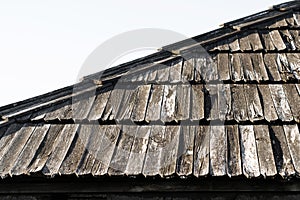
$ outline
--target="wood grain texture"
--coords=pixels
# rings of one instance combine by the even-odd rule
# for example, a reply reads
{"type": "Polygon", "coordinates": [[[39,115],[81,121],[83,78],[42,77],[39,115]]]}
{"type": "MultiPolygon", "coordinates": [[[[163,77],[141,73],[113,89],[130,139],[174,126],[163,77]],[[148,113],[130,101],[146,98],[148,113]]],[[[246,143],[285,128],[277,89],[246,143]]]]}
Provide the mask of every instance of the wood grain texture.
{"type": "Polygon", "coordinates": [[[267,125],[255,125],[254,128],[256,142],[257,148],[258,157],[261,175],[265,178],[275,176],[277,173],[274,157],[272,147],[271,141],[269,133],[269,129],[267,125]]]}
{"type": "Polygon", "coordinates": [[[288,146],[284,132],[283,127],[279,125],[274,125],[276,126],[271,126],[270,130],[270,134],[274,156],[276,166],[278,174],[285,178],[289,176],[291,176],[295,174],[294,166],[293,165],[292,160],[288,146]]]}
{"type": "Polygon", "coordinates": [[[134,139],[133,145],[131,150],[130,153],[125,172],[125,174],[130,175],[138,175],[142,173],[143,166],[147,149],[148,144],[149,140],[149,136],[151,131],[151,126],[139,126],[138,129],[134,139]]]}
{"type": "Polygon", "coordinates": [[[231,77],[230,70],[229,55],[226,53],[218,53],[217,56],[217,62],[219,77],[219,79],[223,81],[224,80],[230,80],[230,75],[231,77]]]}
{"type": "Polygon", "coordinates": [[[269,32],[270,36],[270,37],[273,42],[273,43],[277,50],[280,50],[278,51],[286,49],[286,45],[284,43],[278,30],[273,30],[269,32]]]}
{"type": "Polygon", "coordinates": [[[291,111],[293,115],[294,120],[299,123],[300,121],[300,103],[299,105],[300,100],[300,96],[295,85],[296,84],[283,84],[284,91],[291,109],[291,111]]]}
{"type": "Polygon", "coordinates": [[[89,120],[96,120],[101,119],[103,112],[106,106],[108,100],[111,93],[111,91],[105,91],[107,92],[102,92],[96,96],[95,100],[92,107],[88,117],[89,120]]]}
{"type": "Polygon", "coordinates": [[[205,85],[204,86],[204,107],[204,114],[206,119],[209,120],[215,120],[219,118],[218,99],[218,85],[216,84],[207,84],[205,85]]]}
{"type": "Polygon", "coordinates": [[[113,120],[117,114],[118,110],[119,112],[119,107],[122,101],[122,100],[125,90],[123,89],[114,88],[111,93],[109,98],[106,104],[106,106],[101,118],[104,121],[109,120],[113,120]]]}
{"type": "Polygon", "coordinates": [[[172,63],[172,65],[168,68],[170,68],[169,75],[169,82],[172,83],[177,83],[181,82],[182,73],[182,69],[183,63],[182,58],[180,61],[176,61],[176,63],[172,63]]]}
{"type": "Polygon", "coordinates": [[[245,34],[243,36],[242,34],[239,38],[239,43],[241,51],[247,51],[252,50],[249,40],[248,36],[245,34]]]}
{"type": "Polygon", "coordinates": [[[229,42],[229,47],[231,52],[239,51],[240,50],[240,46],[239,41],[237,36],[233,37],[229,42]]]}
{"type": "Polygon", "coordinates": [[[94,91],[87,94],[77,96],[79,97],[73,98],[72,104],[72,108],[73,116],[72,116],[74,120],[81,120],[86,119],[89,113],[96,97],[97,96],[93,93],[96,91],[94,91]]]}
{"type": "Polygon", "coordinates": [[[33,125],[24,124],[24,126],[18,131],[16,133],[12,139],[8,144],[7,148],[1,149],[5,151],[1,151],[2,155],[0,161],[0,176],[3,177],[9,174],[11,174],[11,170],[15,163],[24,146],[25,146],[28,140],[36,127],[33,125]]]}
{"type": "Polygon", "coordinates": [[[176,171],[176,167],[178,155],[179,138],[180,134],[180,126],[166,126],[165,133],[165,139],[162,151],[160,163],[160,174],[166,177],[173,175],[176,171]]]}
{"type": "Polygon", "coordinates": [[[131,150],[133,145],[134,139],[136,136],[137,130],[137,126],[129,126],[125,125],[122,127],[122,131],[117,144],[114,151],[112,159],[109,166],[108,174],[112,174],[116,175],[118,174],[120,175],[125,173],[126,167],[127,166],[131,150]]]}
{"type": "Polygon", "coordinates": [[[169,81],[169,79],[170,67],[166,66],[162,64],[158,64],[159,66],[158,71],[157,69],[156,82],[159,83],[165,83],[169,81]]]}
{"type": "Polygon", "coordinates": [[[212,125],[210,128],[210,174],[213,176],[223,176],[227,174],[227,139],[225,130],[225,126],[220,126],[212,125]]]}
{"type": "Polygon", "coordinates": [[[195,59],[193,58],[192,58],[188,60],[184,60],[182,70],[182,82],[188,82],[194,80],[195,63],[195,59]]]}
{"type": "Polygon", "coordinates": [[[166,135],[165,131],[166,127],[164,126],[152,126],[152,127],[149,139],[145,160],[143,167],[143,174],[146,176],[153,176],[158,175],[162,176],[162,174],[159,174],[161,167],[161,165],[160,161],[162,156],[162,152],[165,145],[165,140],[166,135]]]}
{"type": "Polygon", "coordinates": [[[137,87],[133,86],[128,86],[130,87],[127,87],[125,92],[124,95],[122,102],[120,104],[119,110],[117,114],[116,119],[118,121],[127,120],[131,119],[132,111],[133,113],[133,108],[134,108],[138,93],[138,91],[137,87]]]}
{"type": "Polygon", "coordinates": [[[149,96],[150,95],[151,85],[141,85],[143,86],[139,86],[138,89],[137,97],[135,99],[134,105],[131,116],[132,121],[136,121],[140,122],[144,120],[146,112],[149,96]]]}
{"type": "Polygon", "coordinates": [[[262,42],[265,50],[267,51],[271,50],[275,50],[276,49],[274,44],[273,43],[273,42],[269,33],[269,31],[265,31],[267,30],[263,31],[260,31],[261,36],[262,38],[262,42]]]}
{"type": "Polygon", "coordinates": [[[278,115],[279,119],[283,121],[292,121],[293,119],[293,115],[292,115],[288,101],[283,89],[283,86],[281,85],[275,84],[277,85],[272,85],[270,84],[269,86],[271,95],[278,115]]]}
{"type": "Polygon", "coordinates": [[[282,80],[280,74],[278,70],[276,59],[277,59],[277,55],[275,54],[265,54],[264,59],[267,71],[269,75],[269,79],[272,81],[280,81],[282,80]]]}
{"type": "Polygon", "coordinates": [[[228,120],[232,120],[233,118],[232,107],[231,98],[231,94],[230,85],[228,84],[218,84],[218,102],[219,118],[221,121],[228,120]]]}
{"type": "Polygon", "coordinates": [[[294,167],[295,171],[297,174],[298,176],[300,173],[300,153],[299,155],[300,149],[300,136],[299,129],[296,123],[293,125],[283,125],[283,127],[285,134],[287,143],[294,167]]]}
{"type": "Polygon", "coordinates": [[[101,141],[101,145],[98,147],[96,156],[97,158],[92,168],[92,174],[96,176],[107,174],[109,169],[110,164],[117,142],[120,136],[120,134],[122,127],[119,125],[108,125],[106,129],[105,133],[101,141]]]}
{"type": "Polygon", "coordinates": [[[227,138],[227,157],[228,155],[227,162],[228,163],[227,170],[227,175],[230,177],[234,176],[238,176],[242,174],[242,166],[241,164],[242,162],[240,150],[240,141],[238,125],[228,125],[224,128],[226,128],[227,138]]]}
{"type": "Polygon", "coordinates": [[[191,109],[190,104],[191,100],[190,96],[191,90],[191,86],[189,85],[178,85],[176,91],[176,103],[175,120],[177,121],[186,120],[190,118],[190,111],[191,109]]]}
{"type": "Polygon", "coordinates": [[[256,80],[256,77],[254,73],[252,63],[251,58],[249,54],[239,54],[240,58],[241,65],[240,67],[242,68],[245,80],[247,81],[256,80]]]}
{"type": "Polygon", "coordinates": [[[63,161],[72,142],[77,130],[79,125],[77,124],[67,124],[69,125],[65,125],[64,130],[63,128],[62,132],[56,140],[57,144],[55,148],[52,152],[44,166],[42,170],[43,174],[52,176],[58,174],[59,167],[60,167],[63,161]]]}
{"type": "Polygon", "coordinates": [[[259,96],[256,84],[245,84],[244,87],[244,92],[247,105],[247,110],[248,116],[250,121],[254,121],[261,120],[264,118],[263,111],[263,109],[261,105],[259,96]]]}
{"type": "Polygon", "coordinates": [[[102,141],[107,128],[107,126],[100,126],[95,124],[90,126],[86,127],[90,133],[90,137],[89,137],[87,142],[79,164],[76,171],[76,174],[79,175],[91,174],[94,163],[99,159],[102,159],[97,157],[97,153],[99,148],[100,145],[101,147],[101,141],[102,141]]]}
{"type": "Polygon", "coordinates": [[[149,102],[147,108],[145,119],[146,122],[155,121],[160,119],[161,108],[164,92],[164,85],[153,85],[151,90],[150,93],[150,97],[149,102]]]}
{"type": "Polygon", "coordinates": [[[257,84],[258,88],[261,98],[262,106],[264,114],[264,117],[268,122],[277,120],[278,118],[278,117],[275,106],[273,102],[272,95],[271,97],[270,89],[268,85],[263,85],[257,84]]]}
{"type": "Polygon", "coordinates": [[[241,121],[245,121],[249,119],[247,113],[247,106],[245,97],[244,93],[244,89],[243,85],[231,85],[232,98],[232,102],[233,114],[234,118],[237,122],[241,121]]]}
{"type": "Polygon", "coordinates": [[[234,53],[236,54],[229,54],[231,66],[231,78],[235,83],[235,81],[239,81],[244,80],[244,76],[240,59],[239,53],[234,53]]]}
{"type": "Polygon", "coordinates": [[[210,126],[197,126],[195,132],[195,137],[194,156],[194,163],[193,174],[197,177],[201,176],[205,176],[209,174],[209,162],[210,148],[209,150],[210,142],[210,126]]]}
{"type": "Polygon", "coordinates": [[[292,73],[295,78],[295,79],[300,80],[300,55],[297,53],[288,53],[286,54],[287,58],[291,73],[292,73]]]}
{"type": "Polygon", "coordinates": [[[240,136],[241,144],[241,153],[242,161],[243,173],[247,178],[254,177],[258,177],[260,174],[260,170],[257,152],[255,137],[254,130],[252,125],[239,125],[240,136]]]}
{"type": "Polygon", "coordinates": [[[259,34],[256,32],[254,32],[248,35],[249,42],[253,50],[253,51],[262,50],[263,48],[260,38],[259,34]]]}
{"type": "Polygon", "coordinates": [[[27,169],[35,154],[48,131],[51,125],[47,124],[39,124],[41,125],[37,125],[34,131],[30,137],[28,141],[22,150],[15,162],[14,166],[11,171],[11,174],[18,175],[24,174],[28,174],[28,170],[27,169]]]}
{"type": "Polygon", "coordinates": [[[49,157],[58,144],[58,139],[62,133],[62,129],[63,130],[65,125],[51,125],[49,130],[38,149],[33,159],[28,168],[28,172],[38,172],[42,170],[46,163],[49,157]]]}
{"type": "Polygon", "coordinates": [[[191,107],[193,108],[191,112],[192,112],[191,120],[200,120],[204,118],[204,96],[203,85],[192,85],[191,96],[192,94],[192,103],[191,107]]]}
{"type": "Polygon", "coordinates": [[[77,133],[74,138],[72,145],[71,145],[65,158],[60,167],[59,172],[61,174],[67,174],[65,175],[71,174],[75,174],[83,155],[86,150],[88,141],[91,136],[95,136],[95,133],[92,133],[92,125],[81,125],[78,129],[77,133]]]}
{"type": "Polygon", "coordinates": [[[162,103],[161,112],[161,121],[164,122],[169,122],[175,120],[176,104],[176,86],[174,85],[165,85],[164,90],[162,103]]]}
{"type": "Polygon", "coordinates": [[[195,133],[195,126],[182,126],[182,128],[180,134],[179,144],[178,153],[178,160],[177,169],[176,171],[179,176],[181,176],[185,177],[191,175],[193,172],[193,161],[194,153],[195,133]]]}
{"type": "Polygon", "coordinates": [[[255,78],[258,82],[263,81],[269,80],[268,74],[264,63],[263,57],[261,53],[254,53],[250,54],[250,55],[252,63],[254,76],[255,78]]]}

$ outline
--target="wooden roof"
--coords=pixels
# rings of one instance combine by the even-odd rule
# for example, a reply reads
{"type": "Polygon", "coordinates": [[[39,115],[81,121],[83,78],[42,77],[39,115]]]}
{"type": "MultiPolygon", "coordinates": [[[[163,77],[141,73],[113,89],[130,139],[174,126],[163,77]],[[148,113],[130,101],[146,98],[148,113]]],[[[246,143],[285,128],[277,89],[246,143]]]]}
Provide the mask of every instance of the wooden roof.
{"type": "Polygon", "coordinates": [[[0,177],[41,174],[45,176],[66,175],[75,174],[79,176],[87,175],[102,176],[107,174],[133,176],[139,175],[169,177],[175,176],[188,177],[222,176],[271,177],[280,176],[284,178],[298,177],[300,173],[300,136],[299,132],[300,112],[300,38],[299,0],[274,6],[269,10],[225,24],[222,28],[165,47],[159,52],[86,77],[80,83],[46,94],[0,108],[0,177]],[[204,54],[202,47],[208,52],[204,54]]]}

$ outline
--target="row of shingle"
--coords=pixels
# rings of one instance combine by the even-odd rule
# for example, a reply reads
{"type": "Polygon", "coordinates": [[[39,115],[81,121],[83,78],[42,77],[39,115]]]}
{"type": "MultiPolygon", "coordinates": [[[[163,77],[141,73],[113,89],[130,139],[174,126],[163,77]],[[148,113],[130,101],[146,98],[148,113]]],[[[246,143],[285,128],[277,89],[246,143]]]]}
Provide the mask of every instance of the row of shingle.
{"type": "Polygon", "coordinates": [[[115,120],[119,122],[123,121],[142,122],[151,122],[155,121],[162,122],[195,121],[204,119],[209,121],[214,120],[219,120],[224,121],[228,120],[243,121],[255,121],[259,120],[274,121],[278,120],[286,122],[293,121],[300,122],[300,84],[223,84],[191,85],[187,84],[185,85],[131,85],[126,88],[116,88],[112,90],[103,91],[96,95],[85,97],[78,101],[69,101],[38,112],[33,113],[29,118],[34,121],[37,120],[51,121],[56,120],[97,120],[106,121],[115,120]]]}
{"type": "Polygon", "coordinates": [[[5,133],[2,129],[2,135],[0,139],[0,177],[11,176],[41,172],[45,175],[67,175],[71,174],[84,175],[91,174],[97,176],[106,174],[115,175],[137,175],[142,174],[146,176],[170,176],[176,174],[182,176],[193,175],[197,177],[209,175],[216,176],[238,176],[243,174],[247,177],[274,176],[278,174],[284,177],[299,175],[300,169],[300,159],[299,155],[300,141],[300,136],[297,124],[268,126],[264,125],[230,125],[192,126],[188,125],[172,126],[151,125],[147,126],[127,125],[78,125],[74,124],[62,125],[32,125],[28,124],[22,125],[12,124],[5,133]]]}
{"type": "Polygon", "coordinates": [[[265,54],[261,53],[220,53],[210,56],[208,54],[202,55],[195,55],[195,58],[186,58],[186,62],[181,58],[177,58],[140,70],[139,68],[135,68],[126,73],[128,74],[120,77],[119,82],[132,82],[155,83],[169,83],[188,82],[192,81],[197,82],[226,81],[231,81],[236,82],[241,81],[246,82],[253,81],[257,82],[268,81],[300,81],[300,58],[299,53],[269,53],[265,54]]]}
{"type": "Polygon", "coordinates": [[[278,30],[263,30],[257,31],[250,33],[238,35],[229,38],[218,42],[208,47],[208,51],[228,51],[233,52],[240,51],[242,52],[247,51],[251,52],[260,51],[266,51],[264,52],[273,51],[292,51],[299,50],[300,48],[299,33],[299,29],[285,30],[278,30]]]}

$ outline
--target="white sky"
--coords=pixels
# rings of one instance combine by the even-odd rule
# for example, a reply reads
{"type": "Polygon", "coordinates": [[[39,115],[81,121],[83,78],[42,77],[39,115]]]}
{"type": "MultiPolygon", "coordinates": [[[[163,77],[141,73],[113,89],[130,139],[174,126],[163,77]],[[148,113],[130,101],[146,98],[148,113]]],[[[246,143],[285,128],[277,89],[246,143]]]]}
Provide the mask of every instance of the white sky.
{"type": "Polygon", "coordinates": [[[211,0],[207,1],[193,0],[186,1],[178,0],[153,0],[149,1],[133,0],[120,1],[112,0],[107,1],[93,0],[25,0],[0,0],[0,89],[1,93],[0,106],[22,100],[70,85],[75,83],[80,69],[85,60],[94,49],[112,37],[127,31],[143,28],[158,28],[171,30],[190,37],[218,28],[220,24],[264,10],[275,4],[285,2],[281,0],[258,0],[252,1],[230,0],[211,0]]]}

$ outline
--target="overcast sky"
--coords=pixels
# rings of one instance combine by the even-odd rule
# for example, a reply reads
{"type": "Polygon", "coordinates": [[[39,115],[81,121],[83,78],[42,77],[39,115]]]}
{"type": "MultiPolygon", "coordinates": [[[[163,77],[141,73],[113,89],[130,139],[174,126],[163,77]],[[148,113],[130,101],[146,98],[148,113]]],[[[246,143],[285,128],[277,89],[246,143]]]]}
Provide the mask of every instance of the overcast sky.
{"type": "Polygon", "coordinates": [[[81,66],[94,49],[114,36],[131,30],[145,28],[154,28],[171,30],[190,37],[218,28],[220,24],[264,10],[275,4],[285,2],[281,0],[242,1],[238,0],[211,0],[207,1],[193,0],[186,1],[178,0],[153,0],[149,1],[133,0],[120,1],[112,0],[107,1],[93,0],[25,0],[0,0],[0,87],[1,93],[0,106],[22,100],[73,84],[76,82],[81,66]]]}

